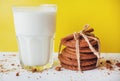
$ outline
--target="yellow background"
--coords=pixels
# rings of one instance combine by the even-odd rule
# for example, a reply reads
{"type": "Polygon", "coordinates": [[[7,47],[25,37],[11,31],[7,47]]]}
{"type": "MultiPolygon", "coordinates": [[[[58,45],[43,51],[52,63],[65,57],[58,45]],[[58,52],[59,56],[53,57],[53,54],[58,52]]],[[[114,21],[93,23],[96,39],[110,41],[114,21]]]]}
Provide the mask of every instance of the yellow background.
{"type": "Polygon", "coordinates": [[[13,22],[12,9],[11,11],[12,6],[35,6],[46,3],[49,4],[54,4],[54,3],[58,5],[57,22],[56,29],[55,48],[55,52],[59,51],[58,50],[58,46],[61,38],[67,35],[76,31],[80,31],[85,24],[89,23],[95,30],[95,34],[100,38],[101,42],[101,51],[104,52],[120,52],[120,0],[0,0],[0,51],[18,51],[14,28],[13,22]]]}

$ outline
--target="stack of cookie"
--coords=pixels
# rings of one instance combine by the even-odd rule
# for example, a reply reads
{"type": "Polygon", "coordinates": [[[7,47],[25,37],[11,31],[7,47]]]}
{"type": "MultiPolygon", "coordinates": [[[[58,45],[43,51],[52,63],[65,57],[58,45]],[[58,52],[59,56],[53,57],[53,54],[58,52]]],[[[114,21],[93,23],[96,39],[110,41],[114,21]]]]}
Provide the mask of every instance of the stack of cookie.
{"type": "Polygon", "coordinates": [[[96,68],[98,57],[99,59],[99,39],[93,35],[95,34],[91,33],[93,32],[93,29],[89,29],[87,26],[85,30],[84,28],[80,33],[76,33],[77,36],[79,40],[78,47],[79,45],[78,51],[79,49],[79,59],[76,58],[78,58],[76,52],[77,54],[76,49],[77,49],[76,45],[76,41],[74,35],[75,34],[72,34],[66,37],[61,40],[61,45],[64,45],[65,47],[61,52],[58,57],[60,61],[61,66],[64,68],[72,70],[76,70],[80,69],[77,67],[79,66],[82,71],[87,70],[93,69],[96,68]],[[79,62],[77,61],[80,60],[79,62]],[[85,37],[86,35],[86,39],[85,37]],[[79,63],[81,64],[78,64],[79,63]]]}

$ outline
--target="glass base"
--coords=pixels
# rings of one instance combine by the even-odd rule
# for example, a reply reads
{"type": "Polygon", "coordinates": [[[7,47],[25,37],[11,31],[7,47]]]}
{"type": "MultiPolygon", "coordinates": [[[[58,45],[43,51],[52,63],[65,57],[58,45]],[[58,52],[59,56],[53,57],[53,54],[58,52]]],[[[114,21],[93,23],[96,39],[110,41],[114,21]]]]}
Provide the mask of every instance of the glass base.
{"type": "Polygon", "coordinates": [[[19,48],[19,55],[20,63],[23,68],[27,70],[31,70],[40,71],[51,68],[53,64],[53,36],[48,36],[44,37],[44,36],[42,37],[38,35],[39,36],[24,35],[17,35],[18,44],[19,48]]]}
{"type": "Polygon", "coordinates": [[[43,66],[37,66],[39,65],[35,66],[30,66],[22,64],[21,65],[23,68],[29,71],[36,72],[40,72],[44,70],[46,70],[52,68],[53,64],[49,63],[43,66]]]}

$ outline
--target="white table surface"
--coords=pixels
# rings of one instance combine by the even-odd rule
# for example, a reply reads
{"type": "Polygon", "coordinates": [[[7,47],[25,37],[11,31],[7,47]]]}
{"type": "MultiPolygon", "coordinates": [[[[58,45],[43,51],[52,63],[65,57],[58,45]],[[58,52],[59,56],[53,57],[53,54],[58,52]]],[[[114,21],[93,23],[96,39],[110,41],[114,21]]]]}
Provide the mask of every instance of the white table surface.
{"type": "MultiPolygon", "coordinates": [[[[4,64],[5,67],[11,69],[12,69],[14,70],[6,73],[0,73],[0,81],[120,81],[120,72],[116,66],[116,70],[113,70],[111,71],[107,69],[101,70],[96,69],[87,71],[85,71],[82,73],[75,71],[73,71],[65,69],[62,68],[62,71],[57,71],[55,70],[55,66],[52,68],[48,70],[46,70],[41,73],[34,73],[27,71],[23,69],[20,68],[22,67],[16,67],[19,63],[18,55],[17,53],[7,52],[0,52],[0,64],[4,64]],[[18,76],[16,76],[16,74],[18,71],[20,75],[18,76]],[[11,64],[16,64],[13,66],[11,66],[11,64]],[[15,54],[15,56],[12,55],[15,54]],[[110,75],[107,74],[110,73],[110,75]]],[[[111,53],[102,53],[101,56],[106,58],[107,59],[118,59],[120,62],[120,54],[118,53],[113,53],[115,54],[111,53]]],[[[57,59],[57,54],[54,54],[54,60],[56,63],[57,59]]]]}

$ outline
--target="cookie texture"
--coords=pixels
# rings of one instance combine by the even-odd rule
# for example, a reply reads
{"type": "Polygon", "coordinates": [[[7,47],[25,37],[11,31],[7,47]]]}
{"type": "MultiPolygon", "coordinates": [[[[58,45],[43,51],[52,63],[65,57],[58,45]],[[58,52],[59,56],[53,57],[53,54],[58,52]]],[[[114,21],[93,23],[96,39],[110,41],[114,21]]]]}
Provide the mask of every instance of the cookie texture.
{"type": "MultiPolygon", "coordinates": [[[[62,67],[67,69],[74,70],[79,70],[79,69],[83,71],[94,69],[98,66],[96,66],[100,55],[100,50],[99,52],[100,48],[99,39],[93,34],[93,30],[91,27],[90,29],[88,25],[86,26],[85,26],[83,30],[81,32],[73,34],[71,34],[61,39],[61,45],[59,46],[64,45],[65,47],[61,50],[63,51],[59,51],[59,52],[58,58],[62,67]]],[[[60,49],[59,50],[62,48],[60,46],[60,49]]]]}

